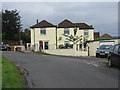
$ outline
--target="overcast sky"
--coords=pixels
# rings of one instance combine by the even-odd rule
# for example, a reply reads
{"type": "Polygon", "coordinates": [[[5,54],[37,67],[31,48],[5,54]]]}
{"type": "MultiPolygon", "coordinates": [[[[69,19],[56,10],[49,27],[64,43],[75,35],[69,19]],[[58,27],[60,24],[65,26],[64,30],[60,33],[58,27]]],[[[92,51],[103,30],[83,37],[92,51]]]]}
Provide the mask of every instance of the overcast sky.
{"type": "Polygon", "coordinates": [[[67,19],[73,22],[86,23],[90,25],[93,25],[95,31],[99,31],[101,35],[105,33],[107,33],[113,36],[117,36],[118,34],[118,3],[116,2],[80,2],[58,2],[60,3],[54,2],[34,2],[36,3],[30,2],[20,2],[22,3],[14,2],[6,2],[2,3],[2,8],[5,9],[18,9],[16,10],[20,11],[21,21],[23,25],[23,28],[29,28],[30,26],[35,24],[37,19],[40,21],[42,20],[46,20],[54,24],[58,24],[59,23],[65,19],[67,19]]]}

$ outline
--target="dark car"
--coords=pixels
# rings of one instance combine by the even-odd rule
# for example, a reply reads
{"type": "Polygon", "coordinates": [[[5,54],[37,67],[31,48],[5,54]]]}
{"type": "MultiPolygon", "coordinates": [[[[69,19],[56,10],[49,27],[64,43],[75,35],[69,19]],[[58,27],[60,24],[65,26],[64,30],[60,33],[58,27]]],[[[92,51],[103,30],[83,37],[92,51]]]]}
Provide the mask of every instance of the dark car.
{"type": "Polygon", "coordinates": [[[108,56],[108,63],[110,67],[115,65],[118,66],[120,65],[120,44],[118,44],[114,45],[114,46],[111,50],[108,56]]]}
{"type": "Polygon", "coordinates": [[[9,44],[0,44],[0,50],[3,51],[10,51],[10,49],[11,49],[9,44]]]}
{"type": "Polygon", "coordinates": [[[112,45],[101,45],[96,51],[96,57],[102,57],[100,56],[107,57],[108,57],[108,55],[112,47],[112,45]]]}

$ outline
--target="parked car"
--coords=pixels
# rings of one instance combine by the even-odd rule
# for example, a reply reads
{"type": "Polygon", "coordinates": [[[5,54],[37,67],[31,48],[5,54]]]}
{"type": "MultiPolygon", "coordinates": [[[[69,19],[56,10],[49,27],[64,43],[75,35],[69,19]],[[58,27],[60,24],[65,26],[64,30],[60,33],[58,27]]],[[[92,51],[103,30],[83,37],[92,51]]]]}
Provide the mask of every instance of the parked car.
{"type": "Polygon", "coordinates": [[[111,50],[108,56],[108,65],[111,67],[115,65],[119,66],[120,64],[120,44],[116,44],[116,46],[115,44],[112,50],[111,50]]]}
{"type": "Polygon", "coordinates": [[[10,49],[11,49],[9,44],[0,44],[0,50],[5,51],[10,51],[10,49]]]}
{"type": "Polygon", "coordinates": [[[112,47],[112,45],[101,45],[98,49],[97,47],[96,53],[96,57],[102,57],[100,56],[107,57],[108,57],[108,55],[112,47]]]}

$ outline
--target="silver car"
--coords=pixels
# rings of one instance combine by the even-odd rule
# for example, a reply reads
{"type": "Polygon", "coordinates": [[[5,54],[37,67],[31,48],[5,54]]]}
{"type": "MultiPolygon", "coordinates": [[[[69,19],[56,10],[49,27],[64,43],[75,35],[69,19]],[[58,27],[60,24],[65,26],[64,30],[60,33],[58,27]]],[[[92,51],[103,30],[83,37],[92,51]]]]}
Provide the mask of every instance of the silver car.
{"type": "Polygon", "coordinates": [[[100,56],[107,57],[108,57],[108,55],[111,49],[112,49],[112,45],[101,45],[98,49],[97,47],[96,53],[96,57],[102,57],[100,56]]]}

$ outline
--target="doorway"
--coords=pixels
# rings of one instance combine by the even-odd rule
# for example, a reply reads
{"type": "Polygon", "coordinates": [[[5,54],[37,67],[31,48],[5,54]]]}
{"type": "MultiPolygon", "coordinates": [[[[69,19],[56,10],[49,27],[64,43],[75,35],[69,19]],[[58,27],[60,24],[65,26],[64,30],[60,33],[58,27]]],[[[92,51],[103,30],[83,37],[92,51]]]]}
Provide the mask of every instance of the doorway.
{"type": "Polygon", "coordinates": [[[49,42],[47,41],[40,41],[39,46],[40,48],[38,49],[44,49],[42,50],[46,49],[45,50],[49,49],[49,42]]]}

